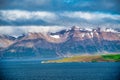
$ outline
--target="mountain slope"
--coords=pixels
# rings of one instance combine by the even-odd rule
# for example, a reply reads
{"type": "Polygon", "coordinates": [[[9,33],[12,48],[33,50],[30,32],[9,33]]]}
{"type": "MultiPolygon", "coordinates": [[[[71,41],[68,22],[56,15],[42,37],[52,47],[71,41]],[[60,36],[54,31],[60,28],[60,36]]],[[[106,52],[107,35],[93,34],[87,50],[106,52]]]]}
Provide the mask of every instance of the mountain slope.
{"type": "Polygon", "coordinates": [[[2,55],[2,57],[44,57],[42,58],[49,57],[62,57],[69,56],[73,54],[82,54],[87,53],[92,54],[100,52],[120,52],[120,33],[110,29],[102,30],[100,28],[96,29],[83,29],[74,26],[74,27],[54,33],[29,33],[25,35],[20,38],[16,39],[15,42],[5,49],[1,51],[2,55]]]}
{"type": "Polygon", "coordinates": [[[1,34],[0,37],[0,50],[3,48],[5,48],[9,46],[15,42],[15,40],[14,42],[15,38],[11,36],[7,35],[5,35],[1,34]]]}

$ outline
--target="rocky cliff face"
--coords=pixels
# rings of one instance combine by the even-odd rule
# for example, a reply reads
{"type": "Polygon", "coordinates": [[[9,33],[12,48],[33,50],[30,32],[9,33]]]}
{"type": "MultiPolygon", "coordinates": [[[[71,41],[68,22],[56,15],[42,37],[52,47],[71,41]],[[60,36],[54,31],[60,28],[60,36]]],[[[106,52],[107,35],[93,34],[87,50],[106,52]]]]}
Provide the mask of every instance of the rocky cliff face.
{"type": "Polygon", "coordinates": [[[7,35],[0,34],[0,50],[4,48],[6,48],[14,43],[15,41],[14,42],[15,38],[14,37],[7,35]]]}
{"type": "Polygon", "coordinates": [[[87,53],[91,54],[101,52],[101,53],[108,52],[120,52],[120,33],[112,29],[109,29],[107,28],[103,30],[99,28],[95,29],[84,29],[77,27],[73,26],[75,27],[69,28],[71,29],[67,29],[54,33],[29,33],[16,39],[15,39],[11,37],[8,38],[0,37],[0,44],[6,44],[5,46],[1,46],[1,52],[0,52],[2,57],[36,57],[34,56],[41,57],[55,57],[59,56],[64,57],[62,56],[67,56],[70,54],[82,54],[87,53]]]}

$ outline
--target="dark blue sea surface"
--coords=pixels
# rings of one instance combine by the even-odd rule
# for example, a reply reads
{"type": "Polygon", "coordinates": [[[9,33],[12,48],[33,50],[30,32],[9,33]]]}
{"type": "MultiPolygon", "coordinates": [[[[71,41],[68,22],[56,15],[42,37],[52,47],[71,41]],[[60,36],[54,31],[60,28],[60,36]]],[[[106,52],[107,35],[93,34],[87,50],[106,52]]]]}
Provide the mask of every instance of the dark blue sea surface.
{"type": "Polygon", "coordinates": [[[39,61],[1,61],[0,64],[0,78],[3,80],[120,80],[120,63],[118,62],[110,62],[88,63],[53,63],[43,64],[39,61]]]}

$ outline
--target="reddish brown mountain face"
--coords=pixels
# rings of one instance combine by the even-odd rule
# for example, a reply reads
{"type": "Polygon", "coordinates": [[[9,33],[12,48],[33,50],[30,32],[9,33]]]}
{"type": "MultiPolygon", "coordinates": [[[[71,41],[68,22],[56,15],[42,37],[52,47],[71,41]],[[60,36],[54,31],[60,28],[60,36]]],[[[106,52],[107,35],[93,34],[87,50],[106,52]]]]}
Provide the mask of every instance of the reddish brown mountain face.
{"type": "Polygon", "coordinates": [[[6,48],[14,43],[15,41],[14,42],[15,38],[14,37],[6,35],[2,35],[1,33],[0,38],[0,48],[3,49],[1,48],[6,48]]]}
{"type": "Polygon", "coordinates": [[[120,52],[120,32],[118,32],[112,29],[105,29],[103,30],[99,28],[97,29],[83,29],[75,26],[70,29],[63,30],[55,33],[29,33],[25,35],[15,39],[15,38],[9,36],[9,37],[4,35],[0,35],[0,44],[1,50],[0,48],[3,57],[18,57],[33,56],[48,57],[65,56],[68,54],[74,54],[91,53],[89,54],[95,53],[102,52],[100,53],[107,52],[120,52]],[[16,54],[13,54],[14,53],[16,54]]]}

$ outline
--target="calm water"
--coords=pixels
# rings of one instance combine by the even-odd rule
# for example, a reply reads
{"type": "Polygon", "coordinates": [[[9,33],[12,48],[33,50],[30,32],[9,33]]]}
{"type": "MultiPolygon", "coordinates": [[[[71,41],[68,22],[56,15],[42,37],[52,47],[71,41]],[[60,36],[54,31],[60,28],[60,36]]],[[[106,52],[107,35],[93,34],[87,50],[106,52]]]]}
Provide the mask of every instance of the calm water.
{"type": "Polygon", "coordinates": [[[120,80],[119,75],[120,77],[120,63],[113,63],[115,62],[106,63],[108,62],[104,63],[69,63],[49,64],[41,64],[40,61],[2,61],[4,62],[0,62],[0,78],[2,78],[4,80],[120,80]]]}

